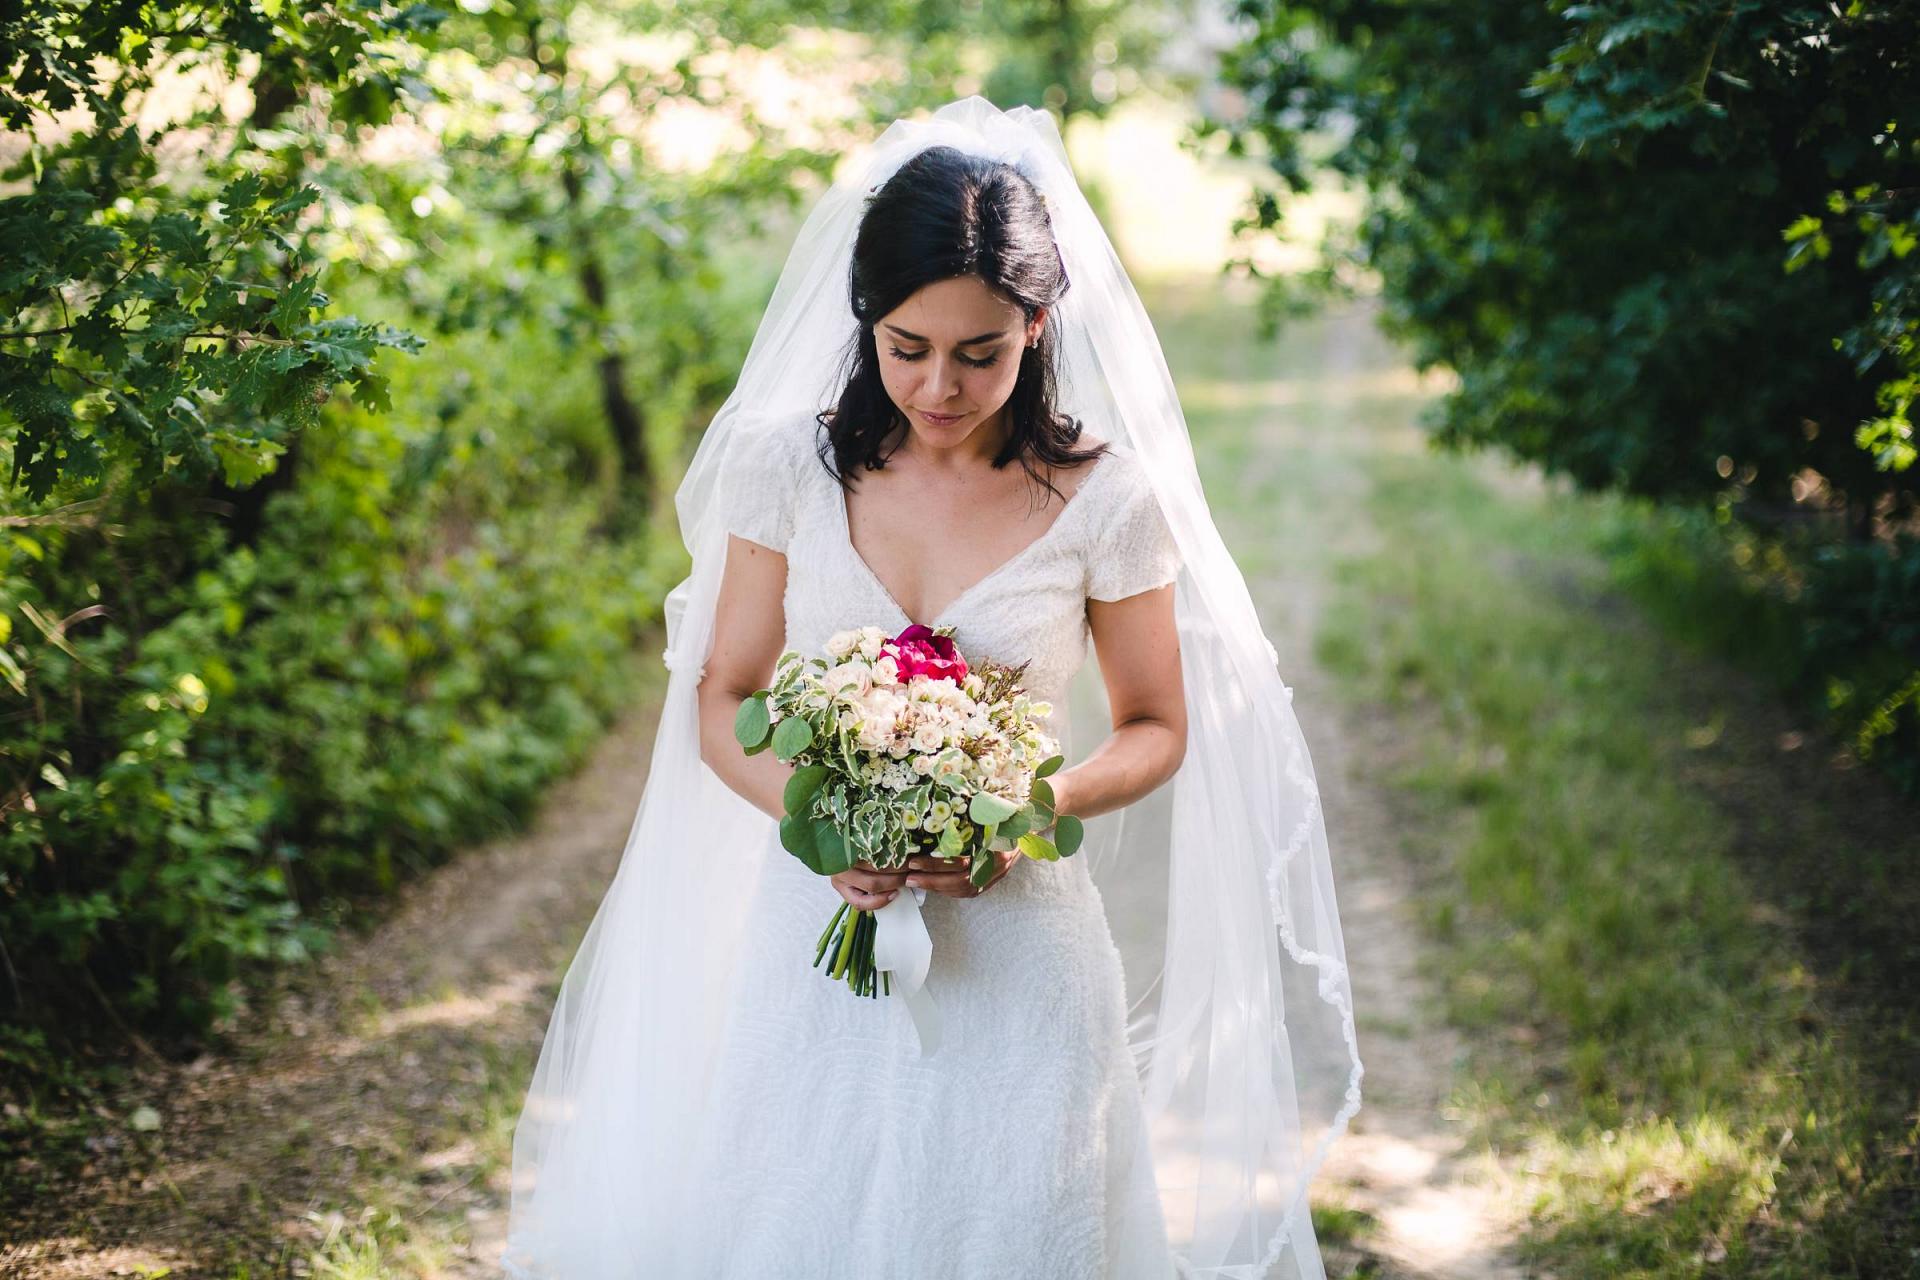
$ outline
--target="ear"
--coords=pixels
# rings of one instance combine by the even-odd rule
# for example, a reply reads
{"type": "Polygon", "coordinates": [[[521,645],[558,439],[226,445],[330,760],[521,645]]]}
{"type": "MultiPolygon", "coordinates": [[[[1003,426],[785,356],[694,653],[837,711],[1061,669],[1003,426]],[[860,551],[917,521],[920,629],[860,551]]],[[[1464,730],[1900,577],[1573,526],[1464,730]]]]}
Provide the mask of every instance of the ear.
{"type": "Polygon", "coordinates": [[[1047,307],[1040,307],[1035,310],[1033,318],[1029,321],[1026,327],[1026,345],[1030,347],[1034,345],[1043,329],[1048,315],[1047,307]]]}

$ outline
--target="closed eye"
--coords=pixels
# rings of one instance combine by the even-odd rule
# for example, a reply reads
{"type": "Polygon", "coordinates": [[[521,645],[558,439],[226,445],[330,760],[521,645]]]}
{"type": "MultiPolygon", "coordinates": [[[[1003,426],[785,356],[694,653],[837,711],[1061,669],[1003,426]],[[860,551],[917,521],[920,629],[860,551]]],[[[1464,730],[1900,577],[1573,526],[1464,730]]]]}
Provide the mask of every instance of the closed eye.
{"type": "MultiPolygon", "coordinates": [[[[996,364],[1000,356],[997,354],[983,359],[975,359],[959,353],[958,358],[962,363],[974,368],[986,368],[996,364]]],[[[925,350],[910,352],[905,351],[891,344],[888,349],[890,355],[905,362],[917,361],[927,354],[925,350]]]]}

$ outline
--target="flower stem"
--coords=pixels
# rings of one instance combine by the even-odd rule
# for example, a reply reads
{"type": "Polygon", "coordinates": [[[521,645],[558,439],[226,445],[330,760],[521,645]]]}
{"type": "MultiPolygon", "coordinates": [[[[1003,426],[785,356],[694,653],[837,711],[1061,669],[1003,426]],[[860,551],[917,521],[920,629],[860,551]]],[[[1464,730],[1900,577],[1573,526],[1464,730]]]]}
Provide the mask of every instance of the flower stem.
{"type": "Polygon", "coordinates": [[[835,927],[841,920],[849,908],[849,904],[843,899],[821,936],[817,944],[814,965],[818,967],[826,951],[835,927]]]}
{"type": "Polygon", "coordinates": [[[855,932],[865,913],[855,908],[846,927],[842,930],[840,947],[830,976],[840,978],[845,976],[850,958],[855,932]]]}

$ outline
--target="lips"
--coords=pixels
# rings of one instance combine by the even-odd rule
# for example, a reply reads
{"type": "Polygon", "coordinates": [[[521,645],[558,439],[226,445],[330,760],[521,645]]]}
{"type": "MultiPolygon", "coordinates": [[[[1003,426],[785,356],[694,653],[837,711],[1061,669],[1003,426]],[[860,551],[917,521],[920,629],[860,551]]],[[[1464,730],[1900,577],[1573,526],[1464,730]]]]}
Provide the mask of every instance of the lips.
{"type": "Polygon", "coordinates": [[[923,410],[917,410],[923,418],[933,423],[942,425],[957,421],[967,415],[957,413],[947,414],[941,414],[923,410]]]}

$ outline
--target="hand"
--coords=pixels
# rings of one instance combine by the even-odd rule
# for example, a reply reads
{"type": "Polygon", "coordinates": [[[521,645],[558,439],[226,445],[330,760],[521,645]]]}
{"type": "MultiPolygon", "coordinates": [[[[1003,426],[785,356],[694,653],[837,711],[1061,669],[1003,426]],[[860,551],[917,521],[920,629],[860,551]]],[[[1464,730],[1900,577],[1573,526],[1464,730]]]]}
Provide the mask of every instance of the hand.
{"type": "Polygon", "coordinates": [[[985,886],[976,887],[970,879],[971,857],[947,858],[934,855],[914,855],[908,859],[905,883],[910,887],[923,887],[930,891],[958,898],[976,897],[1004,877],[1016,862],[1024,856],[1017,847],[1006,851],[988,851],[987,855],[996,864],[985,886]]]}
{"type": "Polygon", "coordinates": [[[876,911],[890,903],[900,890],[907,877],[906,870],[879,870],[866,861],[856,861],[851,868],[829,878],[846,903],[859,910],[876,911]]]}

